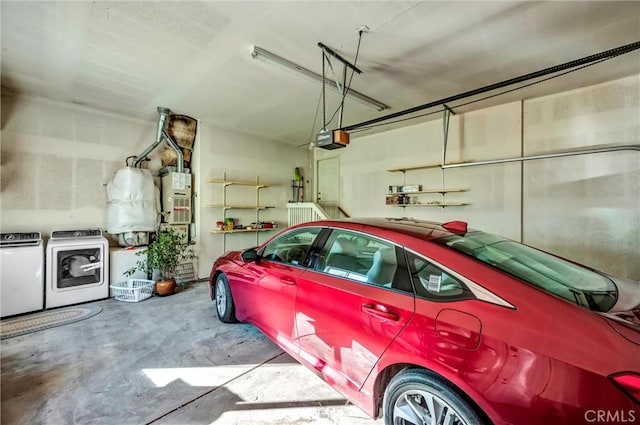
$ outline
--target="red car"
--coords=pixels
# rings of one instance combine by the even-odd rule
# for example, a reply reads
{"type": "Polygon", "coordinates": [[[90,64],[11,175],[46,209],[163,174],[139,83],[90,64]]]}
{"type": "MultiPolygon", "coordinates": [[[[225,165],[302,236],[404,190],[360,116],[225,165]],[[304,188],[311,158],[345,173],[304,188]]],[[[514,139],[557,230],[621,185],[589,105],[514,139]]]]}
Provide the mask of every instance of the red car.
{"type": "Polygon", "coordinates": [[[220,320],[229,323],[237,320],[255,325],[284,350],[313,371],[372,417],[384,415],[386,425],[423,424],[453,425],[506,424],[521,425],[611,423],[640,423],[640,285],[636,282],[613,277],[516,242],[469,228],[465,222],[436,223],[416,220],[378,218],[312,222],[289,228],[260,247],[226,254],[214,263],[210,276],[211,294],[220,320]]]}

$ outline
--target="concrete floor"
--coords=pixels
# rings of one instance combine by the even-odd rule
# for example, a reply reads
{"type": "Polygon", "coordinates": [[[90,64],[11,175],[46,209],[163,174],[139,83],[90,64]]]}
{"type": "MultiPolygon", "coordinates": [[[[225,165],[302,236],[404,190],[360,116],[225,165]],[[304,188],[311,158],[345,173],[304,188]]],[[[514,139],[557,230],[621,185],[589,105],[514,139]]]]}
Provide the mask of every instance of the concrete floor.
{"type": "Polygon", "coordinates": [[[206,281],[193,285],[170,297],[154,297],[139,303],[124,303],[113,299],[95,302],[104,309],[100,314],[86,320],[1,341],[1,424],[93,424],[186,424],[265,425],[309,424],[382,425],[382,420],[371,420],[315,375],[293,360],[252,326],[243,324],[227,325],[217,321],[213,303],[209,300],[206,281]]]}

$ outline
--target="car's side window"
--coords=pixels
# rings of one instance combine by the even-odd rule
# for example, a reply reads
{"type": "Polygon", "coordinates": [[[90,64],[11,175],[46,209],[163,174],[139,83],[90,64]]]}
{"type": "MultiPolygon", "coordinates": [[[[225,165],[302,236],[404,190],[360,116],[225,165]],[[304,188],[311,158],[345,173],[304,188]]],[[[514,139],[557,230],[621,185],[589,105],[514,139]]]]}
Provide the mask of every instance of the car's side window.
{"type": "Polygon", "coordinates": [[[426,258],[422,257],[410,252],[406,252],[409,264],[409,268],[417,296],[437,301],[455,301],[476,298],[464,283],[445,271],[429,262],[426,258]]]}
{"type": "Polygon", "coordinates": [[[323,247],[315,267],[318,271],[360,282],[390,288],[409,290],[410,284],[395,284],[397,274],[406,274],[403,266],[399,267],[398,261],[397,248],[391,244],[372,237],[341,230],[334,230],[323,247]]]}
{"type": "Polygon", "coordinates": [[[292,231],[271,242],[264,248],[260,254],[261,257],[274,261],[296,265],[303,265],[308,254],[315,239],[321,231],[321,227],[315,227],[311,228],[305,228],[292,231]]]}

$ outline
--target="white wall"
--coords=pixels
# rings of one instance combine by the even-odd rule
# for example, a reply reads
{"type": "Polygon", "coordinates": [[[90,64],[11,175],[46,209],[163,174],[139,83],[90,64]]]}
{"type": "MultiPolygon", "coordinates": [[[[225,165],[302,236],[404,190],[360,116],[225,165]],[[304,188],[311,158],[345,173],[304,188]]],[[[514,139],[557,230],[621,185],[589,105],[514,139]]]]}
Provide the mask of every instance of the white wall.
{"type": "MultiPolygon", "coordinates": [[[[391,173],[384,170],[405,167],[440,163],[442,158],[443,132],[442,120],[438,120],[353,139],[347,148],[331,151],[316,149],[317,158],[336,156],[340,157],[341,205],[350,216],[409,217],[439,221],[466,220],[476,227],[517,239],[521,238],[519,214],[513,214],[520,209],[520,164],[493,165],[481,168],[467,168],[443,170],[438,168],[391,173]],[[401,208],[384,205],[388,186],[406,184],[421,184],[424,189],[459,188],[465,192],[446,194],[444,200],[448,202],[464,202],[470,205],[449,207],[411,207],[401,208]]],[[[521,123],[520,103],[518,102],[452,117],[449,129],[447,162],[478,160],[520,155],[521,123]]],[[[418,195],[420,201],[426,203],[431,200],[443,200],[440,194],[418,195]]]]}
{"type": "MultiPolygon", "coordinates": [[[[155,108],[149,112],[149,122],[74,105],[54,102],[40,98],[2,95],[0,228],[2,232],[21,231],[40,231],[47,237],[52,230],[97,227],[106,229],[106,185],[117,170],[125,166],[124,160],[127,156],[139,154],[155,140],[157,121],[155,108]]],[[[221,211],[204,208],[204,203],[221,202],[221,186],[202,183],[208,178],[221,178],[225,172],[228,179],[252,180],[259,176],[261,181],[275,185],[260,191],[261,203],[277,207],[261,214],[262,219],[275,221],[286,227],[286,204],[291,196],[290,184],[295,167],[304,167],[308,162],[308,150],[220,129],[200,121],[191,165],[195,195],[196,242],[199,253],[197,276],[206,277],[214,260],[223,253],[223,236],[209,233],[222,215],[221,211]]],[[[256,233],[226,235],[226,249],[239,249],[256,245],[256,233]]],[[[234,186],[227,201],[242,204],[255,203],[255,189],[234,186]]],[[[255,211],[231,210],[228,215],[240,218],[241,225],[255,221],[255,211]]],[[[159,148],[150,155],[152,160],[148,167],[156,174],[160,167],[159,148]]],[[[258,233],[260,243],[275,232],[258,233]]]]}
{"type": "MultiPolygon", "coordinates": [[[[464,220],[474,227],[527,243],[620,276],[640,279],[640,172],[640,155],[636,152],[623,152],[442,170],[438,169],[407,171],[406,175],[384,171],[389,169],[441,162],[443,139],[442,120],[430,122],[360,137],[355,133],[348,148],[331,151],[316,149],[316,159],[339,156],[341,206],[352,216],[412,217],[439,221],[464,220]],[[445,200],[470,203],[459,207],[417,207],[397,208],[384,205],[388,185],[422,184],[424,189],[441,188],[463,188],[466,192],[447,194],[445,200]]],[[[603,144],[640,144],[640,75],[543,98],[507,104],[453,117],[450,124],[447,161],[475,161],[504,158],[603,144]]],[[[436,199],[440,195],[420,195],[420,200],[436,199]]]]}
{"type": "MultiPolygon", "coordinates": [[[[441,221],[458,219],[468,221],[471,226],[513,238],[624,277],[640,280],[640,157],[635,151],[446,170],[433,169],[407,172],[404,182],[402,173],[388,173],[386,169],[440,162],[442,153],[442,124],[440,120],[381,133],[353,138],[348,148],[335,151],[316,150],[316,159],[340,156],[341,206],[353,216],[407,216],[441,221]],[[406,183],[420,183],[426,188],[457,187],[467,191],[446,195],[446,200],[469,202],[467,206],[442,208],[438,207],[395,208],[384,205],[384,196],[389,186],[406,183]]],[[[148,122],[75,105],[22,96],[2,95],[0,230],[5,231],[40,231],[46,234],[55,229],[106,226],[106,184],[123,164],[126,156],[139,154],[154,140],[157,120],[156,110],[150,112],[148,122]]],[[[448,161],[475,161],[554,151],[562,149],[612,143],[637,144],[640,140],[640,75],[544,98],[512,103],[453,117],[450,126],[448,161]]],[[[192,166],[196,196],[196,219],[200,256],[198,276],[207,276],[212,261],[226,249],[244,248],[263,241],[273,233],[218,235],[210,233],[223,212],[203,207],[205,203],[220,203],[222,186],[203,183],[208,177],[250,180],[260,176],[260,180],[277,186],[260,190],[261,202],[278,208],[264,212],[261,218],[286,224],[286,202],[291,196],[290,184],[294,167],[305,167],[308,162],[307,150],[217,128],[201,121],[192,166]]],[[[255,202],[255,190],[243,187],[229,188],[229,202],[255,202]]],[[[254,211],[232,210],[228,213],[245,225],[253,221],[254,211]]],[[[158,170],[157,154],[149,167],[158,170]]],[[[304,173],[307,178],[313,172],[307,166],[304,173]]],[[[425,201],[433,195],[421,195],[425,201]]]]}
{"type": "MultiPolygon", "coordinates": [[[[215,234],[209,232],[216,228],[216,222],[224,217],[222,209],[206,208],[207,204],[222,204],[223,185],[204,182],[208,179],[221,179],[245,181],[255,181],[259,176],[259,181],[270,186],[259,190],[260,205],[276,206],[260,213],[260,220],[277,222],[281,229],[287,225],[287,214],[286,205],[292,196],[290,187],[295,167],[303,168],[308,162],[308,150],[287,144],[279,143],[222,129],[205,124],[200,126],[200,140],[204,141],[197,152],[199,167],[196,177],[196,189],[200,215],[198,225],[200,229],[200,257],[198,273],[200,277],[208,276],[213,261],[227,250],[241,249],[257,245],[274,235],[274,231],[253,233],[215,234]]],[[[227,204],[256,204],[256,189],[252,187],[232,185],[227,187],[227,204]]],[[[256,210],[233,209],[226,212],[227,216],[236,218],[240,224],[248,225],[256,220],[256,210]]]]}
{"type": "MultiPolygon", "coordinates": [[[[156,124],[107,113],[76,105],[53,102],[40,98],[2,95],[1,169],[1,210],[0,227],[3,232],[20,231],[39,231],[48,236],[52,230],[95,227],[106,228],[106,184],[118,169],[125,166],[124,160],[127,156],[141,153],[155,138],[156,124]]],[[[151,167],[159,168],[159,159],[151,167]]]]}
{"type": "MultiPolygon", "coordinates": [[[[615,274],[640,280],[640,174],[640,153],[629,151],[526,162],[524,166],[524,241],[538,247],[615,274]]],[[[640,77],[633,77],[526,102],[524,113],[524,141],[525,155],[545,153],[555,150],[611,144],[640,144],[640,77]]]]}

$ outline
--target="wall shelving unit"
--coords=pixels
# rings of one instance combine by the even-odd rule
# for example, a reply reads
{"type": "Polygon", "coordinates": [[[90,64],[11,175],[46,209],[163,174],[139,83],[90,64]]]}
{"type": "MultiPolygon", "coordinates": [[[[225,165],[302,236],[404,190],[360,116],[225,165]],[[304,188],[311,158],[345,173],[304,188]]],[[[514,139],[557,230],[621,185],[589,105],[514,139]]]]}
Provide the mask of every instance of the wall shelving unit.
{"type": "MultiPolygon", "coordinates": [[[[269,209],[275,208],[276,206],[262,205],[260,201],[260,191],[264,188],[272,187],[272,185],[261,183],[258,176],[255,182],[248,181],[230,180],[226,179],[226,173],[224,173],[223,179],[207,179],[206,183],[222,185],[222,204],[207,204],[204,208],[220,209],[223,213],[223,221],[226,221],[227,215],[227,211],[232,210],[251,210],[255,211],[255,222],[260,222],[260,212],[269,209]],[[255,191],[255,198],[256,200],[254,204],[235,204],[227,202],[227,192],[230,186],[236,186],[253,188],[255,191]]],[[[273,228],[262,228],[223,230],[217,229],[211,230],[211,233],[224,235],[236,233],[257,233],[279,230],[278,226],[273,228]]],[[[223,248],[226,252],[226,236],[223,239],[223,248]]],[[[256,235],[256,244],[258,244],[258,235],[256,235]]]]}
{"type": "Polygon", "coordinates": [[[245,229],[223,230],[212,230],[211,233],[216,234],[220,234],[239,233],[250,233],[270,231],[275,230],[279,230],[279,228],[268,228],[266,229],[245,229]]]}
{"type": "MultiPolygon", "coordinates": [[[[423,201],[418,201],[418,203],[390,204],[386,204],[389,206],[402,208],[409,207],[447,207],[468,205],[468,203],[462,202],[447,202],[445,196],[448,193],[464,192],[467,189],[455,188],[443,188],[439,189],[427,189],[418,191],[394,192],[386,193],[386,197],[399,195],[400,196],[414,196],[434,194],[440,194],[442,198],[423,201]]],[[[406,179],[406,173],[412,171],[434,169],[442,169],[442,165],[440,163],[428,164],[389,169],[385,171],[394,173],[399,172],[403,172],[403,186],[407,184],[406,179]]],[[[452,162],[446,165],[464,163],[462,162],[452,162]]]]}

